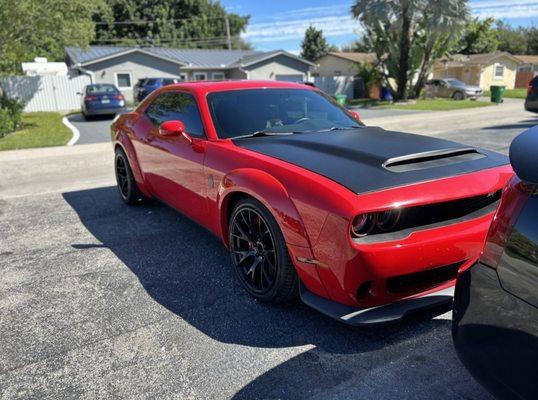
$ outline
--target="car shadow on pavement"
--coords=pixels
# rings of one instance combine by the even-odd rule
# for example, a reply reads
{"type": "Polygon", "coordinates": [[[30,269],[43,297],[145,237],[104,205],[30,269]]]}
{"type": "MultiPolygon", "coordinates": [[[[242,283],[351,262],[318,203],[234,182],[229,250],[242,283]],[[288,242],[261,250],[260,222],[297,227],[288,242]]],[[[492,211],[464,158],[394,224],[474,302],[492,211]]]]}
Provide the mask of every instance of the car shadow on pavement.
{"type": "MultiPolygon", "coordinates": [[[[306,385],[310,389],[333,387],[362,371],[367,371],[411,354],[419,347],[429,346],[426,342],[452,350],[450,335],[450,321],[445,319],[432,319],[433,313],[416,316],[400,324],[374,329],[357,329],[339,323],[318,313],[298,301],[278,306],[268,306],[251,299],[234,281],[227,251],[219,240],[200,226],[168,207],[154,201],[132,207],[126,206],[120,199],[115,187],[100,188],[64,193],[63,197],[78,215],[82,223],[101,244],[78,243],[73,239],[72,247],[78,251],[100,247],[107,247],[130,269],[150,296],[157,302],[205,334],[217,341],[253,347],[276,348],[314,345],[314,347],[263,375],[238,393],[239,398],[262,397],[297,398],[306,385]],[[393,349],[382,354],[378,349],[393,349]],[[273,392],[278,381],[279,392],[273,392]]],[[[446,371],[451,366],[443,365],[446,371]]]]}
{"type": "Polygon", "coordinates": [[[538,116],[537,118],[522,120],[516,123],[510,124],[497,125],[487,126],[481,129],[488,130],[500,130],[519,129],[523,130],[529,128],[531,128],[537,125],[538,125],[538,116]]]}
{"type": "Polygon", "coordinates": [[[76,113],[78,114],[74,114],[70,115],[68,119],[72,122],[83,123],[95,121],[111,121],[114,119],[115,115],[97,115],[91,116],[87,119],[80,113],[76,113]]]}

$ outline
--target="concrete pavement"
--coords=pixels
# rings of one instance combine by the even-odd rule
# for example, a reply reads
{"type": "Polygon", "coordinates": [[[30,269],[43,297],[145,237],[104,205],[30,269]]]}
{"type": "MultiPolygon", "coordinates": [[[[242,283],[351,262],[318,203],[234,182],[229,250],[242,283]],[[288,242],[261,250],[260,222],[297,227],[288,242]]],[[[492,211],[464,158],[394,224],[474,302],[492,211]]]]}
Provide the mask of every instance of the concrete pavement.
{"type": "Polygon", "coordinates": [[[504,104],[481,108],[436,112],[426,112],[391,115],[382,115],[378,114],[371,117],[365,112],[364,122],[368,125],[380,126],[388,130],[395,130],[434,136],[456,141],[475,146],[483,147],[507,154],[509,146],[513,138],[526,129],[538,124],[538,115],[524,110],[522,99],[505,99],[504,104]]]}

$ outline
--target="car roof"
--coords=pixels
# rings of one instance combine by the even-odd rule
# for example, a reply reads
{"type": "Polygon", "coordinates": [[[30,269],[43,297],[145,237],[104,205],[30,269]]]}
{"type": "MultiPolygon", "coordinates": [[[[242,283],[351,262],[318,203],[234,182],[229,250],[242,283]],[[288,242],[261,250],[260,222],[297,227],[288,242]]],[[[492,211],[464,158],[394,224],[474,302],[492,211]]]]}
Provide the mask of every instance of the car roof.
{"type": "Polygon", "coordinates": [[[166,86],[168,90],[175,88],[182,88],[187,89],[192,92],[205,93],[241,89],[260,89],[273,88],[298,89],[315,90],[315,88],[301,83],[288,82],[282,81],[260,80],[223,80],[219,81],[205,81],[183,82],[166,86]]]}

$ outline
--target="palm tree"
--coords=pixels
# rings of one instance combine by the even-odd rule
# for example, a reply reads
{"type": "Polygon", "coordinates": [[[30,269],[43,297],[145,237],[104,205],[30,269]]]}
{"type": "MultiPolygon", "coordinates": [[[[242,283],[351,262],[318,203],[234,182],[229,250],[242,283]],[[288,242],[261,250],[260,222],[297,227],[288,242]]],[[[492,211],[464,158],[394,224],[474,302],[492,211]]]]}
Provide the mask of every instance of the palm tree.
{"type": "Polygon", "coordinates": [[[424,84],[425,78],[435,59],[447,53],[455,44],[463,32],[470,13],[466,0],[356,0],[351,9],[352,14],[361,24],[364,30],[367,41],[375,53],[384,73],[386,82],[389,77],[396,78],[397,88],[393,93],[394,97],[399,100],[406,100],[409,93],[414,97],[418,96],[424,84]],[[409,85],[418,69],[418,75],[415,85],[409,91],[409,85]]]}

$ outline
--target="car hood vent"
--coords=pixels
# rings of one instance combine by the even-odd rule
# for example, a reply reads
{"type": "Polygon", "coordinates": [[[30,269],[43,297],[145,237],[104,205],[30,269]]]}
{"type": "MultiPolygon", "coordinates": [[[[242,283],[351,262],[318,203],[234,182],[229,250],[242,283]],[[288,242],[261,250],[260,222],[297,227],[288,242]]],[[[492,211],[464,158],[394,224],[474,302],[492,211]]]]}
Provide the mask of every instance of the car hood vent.
{"type": "Polygon", "coordinates": [[[391,158],[383,163],[383,167],[392,172],[406,172],[437,167],[442,167],[448,165],[467,161],[471,161],[486,157],[485,155],[472,148],[453,148],[417,153],[391,158]]]}

